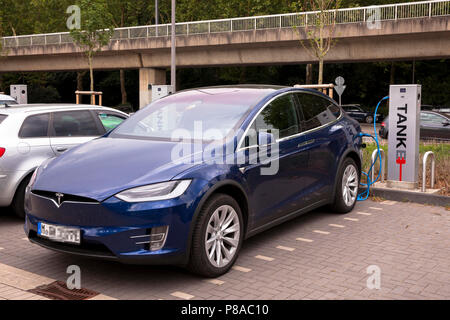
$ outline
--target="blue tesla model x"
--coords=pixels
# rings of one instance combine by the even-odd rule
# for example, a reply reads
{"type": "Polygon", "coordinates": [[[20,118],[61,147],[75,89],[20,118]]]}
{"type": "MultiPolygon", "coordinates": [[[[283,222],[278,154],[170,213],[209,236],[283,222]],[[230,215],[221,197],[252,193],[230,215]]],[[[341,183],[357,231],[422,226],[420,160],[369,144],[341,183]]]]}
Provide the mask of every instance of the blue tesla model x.
{"type": "Polygon", "coordinates": [[[25,230],[31,242],[61,252],[137,264],[172,264],[185,266],[194,273],[214,278],[228,271],[236,260],[244,239],[325,204],[336,213],[348,213],[354,208],[357,198],[361,169],[360,149],[362,144],[361,129],[356,121],[348,117],[334,101],[318,91],[295,88],[264,86],[205,87],[183,91],[154,102],[102,137],[72,149],[58,158],[46,161],[35,172],[27,189],[25,200],[26,217],[25,230]]]}

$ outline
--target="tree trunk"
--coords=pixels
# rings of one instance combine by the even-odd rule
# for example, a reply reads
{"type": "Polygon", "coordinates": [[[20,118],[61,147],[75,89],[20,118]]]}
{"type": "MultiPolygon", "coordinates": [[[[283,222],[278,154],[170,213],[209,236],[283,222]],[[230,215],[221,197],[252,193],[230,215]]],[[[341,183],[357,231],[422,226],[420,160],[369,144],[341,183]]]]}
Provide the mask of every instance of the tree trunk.
{"type": "Polygon", "coordinates": [[[319,58],[319,71],[318,84],[321,85],[323,84],[323,72],[324,62],[322,57],[320,60],[319,58]]]}
{"type": "Polygon", "coordinates": [[[247,69],[245,66],[241,68],[240,76],[239,80],[239,84],[242,84],[246,82],[247,70],[247,69]]]}
{"type": "Polygon", "coordinates": [[[77,74],[77,90],[79,91],[83,91],[83,80],[85,73],[85,71],[78,71],[77,74]]]}
{"type": "Polygon", "coordinates": [[[308,84],[312,84],[313,80],[313,74],[312,76],[313,69],[313,65],[311,64],[307,64],[306,67],[306,78],[305,83],[308,84]]]}
{"type": "Polygon", "coordinates": [[[125,72],[124,70],[120,70],[120,83],[122,99],[122,104],[126,104],[127,102],[127,94],[125,84],[125,72]]]}
{"type": "MultiPolygon", "coordinates": [[[[93,62],[93,57],[91,53],[89,53],[88,56],[88,60],[90,72],[90,91],[94,91],[94,79],[93,62]]],[[[91,104],[95,104],[95,95],[91,95],[91,104]]]]}
{"type": "MultiPolygon", "coordinates": [[[[125,83],[125,71],[121,69],[120,72],[120,83],[122,100],[122,104],[126,104],[128,102],[127,99],[127,95],[125,83]]],[[[120,26],[123,27],[125,26],[125,6],[122,5],[121,10],[121,19],[120,26]]]]}
{"type": "Polygon", "coordinates": [[[395,84],[395,62],[393,62],[391,63],[390,78],[390,85],[395,84]]]}

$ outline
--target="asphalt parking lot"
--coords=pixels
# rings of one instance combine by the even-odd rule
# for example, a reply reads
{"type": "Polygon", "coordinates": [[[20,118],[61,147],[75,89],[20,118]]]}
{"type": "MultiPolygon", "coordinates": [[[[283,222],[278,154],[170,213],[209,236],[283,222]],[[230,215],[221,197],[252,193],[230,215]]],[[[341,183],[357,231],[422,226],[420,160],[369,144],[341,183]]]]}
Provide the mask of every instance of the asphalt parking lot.
{"type": "Polygon", "coordinates": [[[0,217],[0,299],[45,299],[28,291],[32,288],[58,280],[67,281],[67,266],[76,265],[81,268],[81,286],[101,294],[93,299],[310,299],[450,299],[450,212],[444,208],[408,203],[366,201],[358,204],[352,214],[338,215],[321,210],[310,213],[254,237],[246,241],[235,266],[229,273],[217,279],[206,280],[190,274],[180,268],[168,267],[131,266],[55,253],[30,243],[25,237],[21,221],[3,211],[0,217]],[[380,289],[368,289],[367,284],[369,266],[378,266],[380,271],[380,289]]]}

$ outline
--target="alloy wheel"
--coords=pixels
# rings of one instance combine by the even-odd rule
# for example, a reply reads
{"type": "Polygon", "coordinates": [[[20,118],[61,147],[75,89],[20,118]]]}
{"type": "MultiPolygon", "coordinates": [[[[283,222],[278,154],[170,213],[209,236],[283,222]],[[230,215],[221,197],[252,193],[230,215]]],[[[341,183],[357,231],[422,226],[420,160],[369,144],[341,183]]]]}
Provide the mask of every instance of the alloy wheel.
{"type": "Polygon", "coordinates": [[[233,259],[236,253],[239,244],[241,228],[239,218],[234,208],[228,205],[223,205],[215,210],[211,216],[207,226],[205,238],[205,248],[208,259],[213,266],[220,268],[227,266],[233,259]]]}
{"type": "Polygon", "coordinates": [[[359,182],[357,170],[353,165],[348,165],[344,172],[342,180],[342,191],[343,199],[345,203],[349,207],[353,205],[356,200],[357,195],[358,191],[358,186],[359,182]]]}

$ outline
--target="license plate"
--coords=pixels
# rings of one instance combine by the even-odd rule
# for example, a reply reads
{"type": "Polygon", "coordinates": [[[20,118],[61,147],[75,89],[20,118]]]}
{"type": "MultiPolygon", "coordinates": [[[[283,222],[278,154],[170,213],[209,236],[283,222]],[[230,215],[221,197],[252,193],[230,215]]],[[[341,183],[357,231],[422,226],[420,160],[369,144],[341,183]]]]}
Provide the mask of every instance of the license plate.
{"type": "Polygon", "coordinates": [[[81,235],[80,229],[64,227],[62,226],[57,226],[49,224],[39,222],[38,225],[38,231],[37,229],[38,236],[49,239],[54,241],[68,243],[76,244],[80,244],[81,240],[80,239],[80,233],[81,235]]]}

